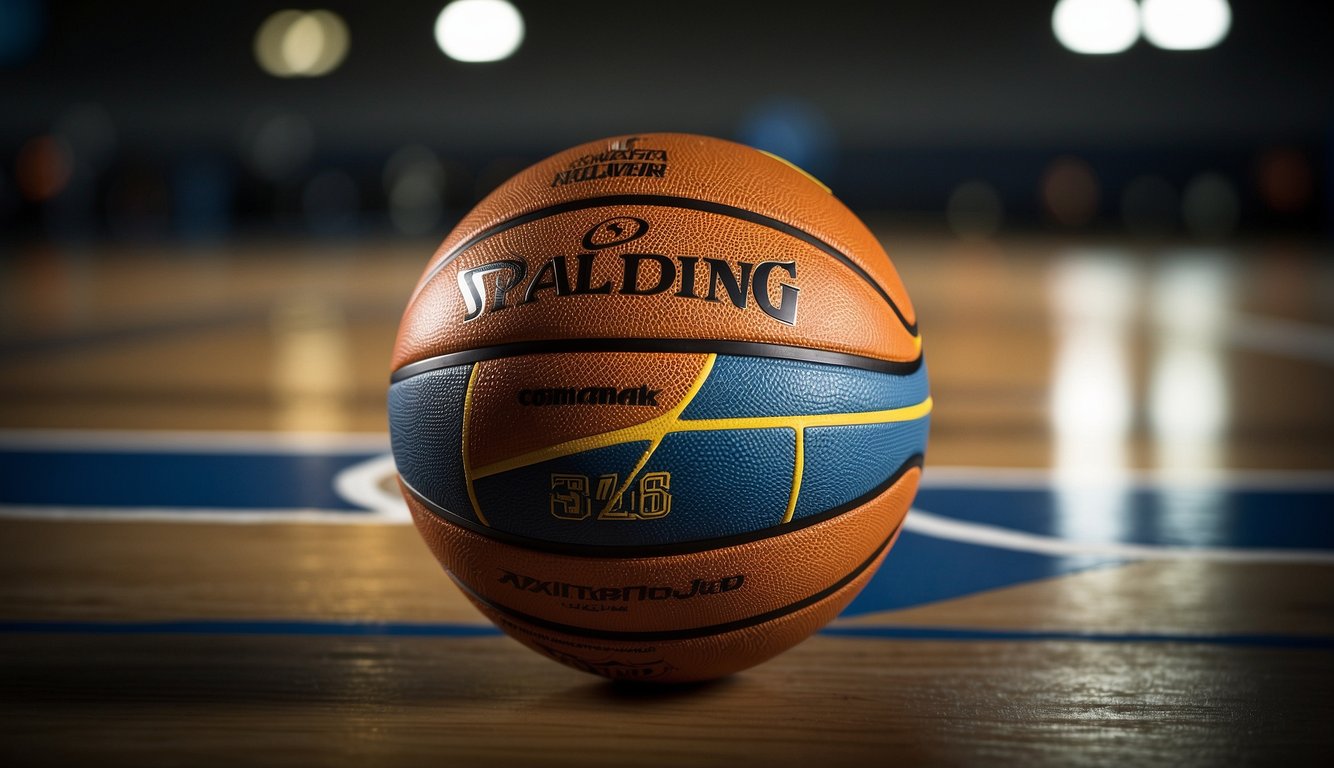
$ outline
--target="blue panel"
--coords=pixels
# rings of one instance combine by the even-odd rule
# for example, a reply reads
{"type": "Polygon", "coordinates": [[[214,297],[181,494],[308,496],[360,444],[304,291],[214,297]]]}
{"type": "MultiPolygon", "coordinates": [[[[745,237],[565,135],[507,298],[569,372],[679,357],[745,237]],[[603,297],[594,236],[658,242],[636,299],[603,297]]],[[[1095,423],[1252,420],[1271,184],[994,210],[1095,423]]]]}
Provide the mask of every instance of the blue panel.
{"type": "Polygon", "coordinates": [[[908,458],[925,451],[929,417],[913,421],[882,424],[807,428],[805,432],[803,480],[794,519],[820,513],[863,496],[884,482],[898,470],[908,458]]]}
{"type": "Polygon", "coordinates": [[[673,504],[670,542],[712,538],[764,529],[781,523],[789,500],[795,463],[795,432],[789,428],[682,433],[668,435],[645,467],[646,471],[665,470],[671,472],[673,504]]]}
{"type": "Polygon", "coordinates": [[[388,400],[389,422],[393,451],[399,472],[412,487],[439,505],[462,516],[471,516],[471,506],[463,474],[462,449],[463,408],[471,366],[465,365],[424,373],[396,383],[390,387],[388,400]]]}
{"type": "MultiPolygon", "coordinates": [[[[588,517],[581,520],[558,519],[551,511],[552,473],[584,475],[594,487],[600,474],[615,473],[622,482],[648,447],[644,442],[606,448],[546,462],[477,481],[475,486],[482,508],[492,526],[505,531],[550,541],[581,544],[641,546],[700,540],[757,530],[779,524],[786,510],[795,458],[795,437],[791,429],[764,429],[669,434],[663,441],[626,494],[637,491],[643,473],[670,472],[671,510],[662,517],[651,519],[597,519],[602,506],[594,504],[588,517]]],[[[626,512],[638,511],[639,497],[623,499],[626,512]]]]}
{"type": "Polygon", "coordinates": [[[684,419],[702,419],[845,413],[884,410],[918,404],[927,398],[927,373],[925,363],[914,375],[902,376],[831,365],[777,359],[720,355],[703,387],[683,413],[684,419]]]}

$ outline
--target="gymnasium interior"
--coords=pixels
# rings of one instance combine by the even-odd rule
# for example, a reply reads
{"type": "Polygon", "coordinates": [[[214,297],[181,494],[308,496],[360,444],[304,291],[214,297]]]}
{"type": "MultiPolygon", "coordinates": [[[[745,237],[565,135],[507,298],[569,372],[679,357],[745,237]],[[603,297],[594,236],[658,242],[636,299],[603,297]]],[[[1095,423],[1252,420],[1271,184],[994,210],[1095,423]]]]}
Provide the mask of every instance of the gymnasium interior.
{"type": "Polygon", "coordinates": [[[0,761],[7,765],[809,765],[1182,765],[1315,764],[1334,744],[1334,235],[1334,6],[1288,0],[908,0],[883,4],[441,0],[290,7],[274,2],[110,3],[0,0],[0,614],[0,761]],[[385,407],[399,318],[433,252],[469,211],[514,174],[575,144],[665,132],[703,134],[768,151],[819,179],[874,232],[912,296],[934,403],[921,484],[892,552],[844,612],[790,652],[721,680],[684,686],[613,682],[545,660],[506,636],[471,605],[421,542],[398,488],[385,407]]]}

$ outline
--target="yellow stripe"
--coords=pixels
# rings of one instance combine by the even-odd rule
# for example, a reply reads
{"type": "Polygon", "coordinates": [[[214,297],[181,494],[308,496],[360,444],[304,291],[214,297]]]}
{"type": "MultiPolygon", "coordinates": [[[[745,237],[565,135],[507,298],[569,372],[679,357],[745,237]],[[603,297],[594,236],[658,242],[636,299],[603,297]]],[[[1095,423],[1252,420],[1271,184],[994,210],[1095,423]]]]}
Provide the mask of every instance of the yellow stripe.
{"type": "Polygon", "coordinates": [[[651,445],[639,462],[641,467],[666,434],[672,431],[682,413],[700,390],[711,371],[716,359],[716,354],[709,354],[699,374],[679,403],[670,411],[643,423],[605,433],[579,438],[526,453],[479,468],[473,473],[472,477],[481,478],[552,459],[596,449],[624,443],[648,441],[651,445]]]}
{"type": "Polygon", "coordinates": [[[789,501],[782,523],[786,524],[792,520],[797,503],[804,470],[804,429],[798,428],[795,432],[795,463],[789,501]]]}
{"type": "Polygon", "coordinates": [[[576,439],[493,463],[474,470],[471,476],[475,479],[493,475],[556,458],[629,442],[650,442],[649,449],[637,465],[641,467],[667,434],[682,432],[784,428],[799,429],[810,427],[863,425],[910,421],[924,417],[931,412],[934,403],[930,397],[915,405],[878,411],[831,414],[691,420],[680,420],[679,415],[698,392],[712,367],[716,356],[710,355],[704,369],[682,401],[672,410],[644,423],[609,432],[576,439]]]}
{"type": "Polygon", "coordinates": [[[480,367],[480,363],[474,363],[465,391],[462,433],[462,455],[463,469],[467,491],[476,517],[484,525],[490,527],[489,522],[482,512],[475,493],[473,480],[478,476],[471,472],[468,432],[468,426],[471,420],[473,390],[480,367]]]}
{"type": "Polygon", "coordinates": [[[915,420],[929,414],[932,408],[933,400],[929,397],[920,403],[900,408],[876,411],[829,414],[689,420],[678,422],[672,432],[763,429],[774,428],[798,428],[832,426],[842,426],[889,423],[915,420]]]}
{"type": "Polygon", "coordinates": [[[651,443],[634,466],[626,476],[625,479],[609,498],[600,512],[600,515],[607,514],[622,496],[634,479],[647,463],[661,442],[661,437],[651,443]]]}

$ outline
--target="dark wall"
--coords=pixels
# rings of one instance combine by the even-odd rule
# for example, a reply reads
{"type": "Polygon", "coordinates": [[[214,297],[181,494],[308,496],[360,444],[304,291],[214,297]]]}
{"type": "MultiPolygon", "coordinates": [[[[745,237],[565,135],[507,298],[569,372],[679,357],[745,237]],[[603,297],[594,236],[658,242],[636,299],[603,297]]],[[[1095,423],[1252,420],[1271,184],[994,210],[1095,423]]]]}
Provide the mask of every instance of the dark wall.
{"type": "MultiPolygon", "coordinates": [[[[1173,178],[1211,167],[1243,173],[1269,147],[1296,147],[1316,170],[1324,167],[1334,124],[1334,9],[1326,2],[1234,0],[1232,33],[1216,50],[1189,53],[1160,51],[1141,41],[1123,55],[1083,57],[1062,49],[1050,32],[1052,1],[771,2],[749,3],[679,1],[652,4],[516,0],[528,26],[525,43],[512,59],[492,64],[460,64],[442,56],[430,32],[442,2],[325,3],[345,18],[351,31],[351,51],[340,68],[325,78],[277,79],[261,71],[252,52],[255,30],[282,3],[205,1],[152,3],[62,2],[25,4],[45,9],[38,47],[31,55],[0,65],[0,157],[8,165],[23,142],[48,130],[72,104],[97,104],[115,124],[118,158],[167,165],[202,152],[231,157],[255,116],[290,112],[307,120],[317,139],[317,160],[374,174],[393,149],[413,141],[432,147],[482,178],[487,158],[510,157],[517,163],[595,136],[651,130],[691,131],[756,141],[774,115],[795,117],[819,150],[807,160],[852,198],[887,207],[930,209],[961,177],[994,177],[1000,190],[1032,184],[1053,155],[1071,153],[1087,158],[1102,175],[1141,169],[1173,178]]],[[[1011,209],[1036,206],[1028,192],[1011,209]]]]}

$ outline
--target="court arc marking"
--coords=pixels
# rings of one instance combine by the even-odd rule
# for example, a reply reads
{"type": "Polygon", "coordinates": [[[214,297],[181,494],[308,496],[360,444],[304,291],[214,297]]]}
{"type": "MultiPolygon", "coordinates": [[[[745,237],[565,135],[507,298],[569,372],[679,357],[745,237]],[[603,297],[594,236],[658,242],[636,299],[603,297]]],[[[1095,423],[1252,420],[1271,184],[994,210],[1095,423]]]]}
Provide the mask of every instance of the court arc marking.
{"type": "Polygon", "coordinates": [[[654,557],[696,553],[707,550],[746,544],[791,531],[817,525],[862,505],[881,495],[897,484],[908,472],[921,469],[922,454],[915,454],[907,459],[897,470],[879,485],[869,490],[862,496],[831,508],[818,514],[808,515],[782,526],[776,526],[708,539],[699,539],[676,543],[612,547],[605,545],[584,545],[532,539],[495,529],[488,529],[431,501],[405,481],[402,482],[418,504],[441,519],[474,532],[517,547],[559,555],[596,558],[617,557],[654,557]]]}
{"type": "MultiPolygon", "coordinates": [[[[65,430],[0,430],[0,448],[38,453],[84,449],[115,454],[153,451],[227,455],[257,453],[279,456],[344,457],[366,454],[367,458],[330,475],[334,492],[353,509],[310,507],[272,507],[261,504],[245,508],[185,506],[42,504],[15,502],[0,504],[0,517],[51,520],[113,520],[247,524],[259,523],[408,524],[408,509],[394,487],[395,468],[384,434],[221,432],[112,432],[65,430]]],[[[1125,489],[1162,490],[1195,489],[1301,491],[1334,489],[1334,471],[1257,471],[1174,473],[1147,471],[1072,476],[1051,470],[929,466],[923,480],[922,491],[974,488],[1004,490],[1125,489]]],[[[934,514],[918,509],[909,516],[905,528],[912,533],[937,539],[1051,557],[1100,557],[1126,561],[1182,559],[1237,563],[1293,563],[1334,564],[1334,549],[1259,549],[1110,542],[1082,542],[934,514]]]]}
{"type": "MultiPolygon", "coordinates": [[[[373,460],[392,463],[387,433],[214,431],[163,430],[159,431],[36,429],[0,429],[0,449],[43,451],[98,450],[113,452],[137,452],[147,450],[169,450],[224,454],[254,452],[290,454],[335,455],[377,454],[373,460]]],[[[1073,474],[1040,468],[935,465],[927,463],[921,488],[968,487],[1005,488],[1129,488],[1153,490],[1185,487],[1227,490],[1250,489],[1334,489],[1334,470],[1229,470],[1183,471],[1130,470],[1113,474],[1093,471],[1073,474]]]]}
{"type": "MultiPolygon", "coordinates": [[[[367,511],[320,509],[253,509],[0,505],[0,517],[57,520],[127,520],[248,524],[257,523],[406,524],[411,520],[405,503],[389,482],[396,475],[392,456],[384,452],[343,470],[332,480],[338,496],[367,511]]],[[[1130,560],[1155,559],[1198,559],[1225,562],[1334,562],[1334,552],[1323,550],[1253,550],[1233,548],[1204,548],[1137,544],[1078,542],[937,516],[919,509],[909,515],[905,530],[941,539],[1058,557],[1099,556],[1130,560]]],[[[144,448],[171,448],[230,454],[258,447],[270,452],[347,454],[386,446],[383,435],[228,433],[122,433],[0,430],[0,446],[48,451],[80,445],[103,450],[140,450],[144,448]]],[[[922,488],[1060,488],[1068,482],[1078,487],[1149,488],[1205,487],[1235,489],[1324,489],[1334,487],[1334,472],[1277,471],[1175,474],[1136,472],[1118,478],[1096,477],[1066,479],[1048,470],[965,467],[928,467],[922,488]]]]}
{"type": "Polygon", "coordinates": [[[1133,544],[1114,542],[1082,542],[1035,534],[1000,527],[946,518],[915,508],[907,516],[905,530],[940,539],[989,547],[1059,557],[1100,557],[1130,560],[1194,560],[1235,563],[1301,563],[1334,565],[1334,550],[1272,549],[1255,549],[1133,544]]]}
{"type": "Polygon", "coordinates": [[[401,495],[397,493],[387,493],[383,484],[387,480],[391,482],[398,474],[393,454],[384,454],[352,466],[337,474],[334,479],[334,487],[337,494],[350,503],[371,510],[379,522],[411,523],[411,515],[401,495]]]}

